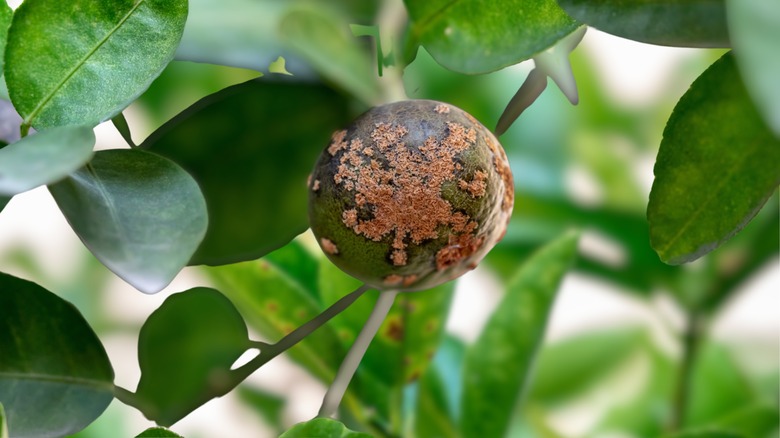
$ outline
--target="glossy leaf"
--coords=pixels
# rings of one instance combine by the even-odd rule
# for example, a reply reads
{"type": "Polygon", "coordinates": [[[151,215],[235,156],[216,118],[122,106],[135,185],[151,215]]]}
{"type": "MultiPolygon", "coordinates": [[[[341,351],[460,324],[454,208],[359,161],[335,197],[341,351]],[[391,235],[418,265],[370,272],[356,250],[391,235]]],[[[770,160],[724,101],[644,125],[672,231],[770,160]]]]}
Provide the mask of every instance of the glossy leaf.
{"type": "Polygon", "coordinates": [[[209,231],[190,263],[216,265],[256,259],[285,244],[308,227],[306,181],[318,155],[326,146],[332,132],[347,122],[347,102],[335,92],[321,85],[281,82],[259,79],[230,87],[203,99],[153,133],[141,146],[171,159],[191,173],[198,182],[205,196],[209,214],[209,231]]]}
{"type": "Polygon", "coordinates": [[[146,430],[140,434],[135,437],[137,438],[183,438],[182,436],[172,431],[162,427],[153,427],[146,430]]]}
{"type": "Polygon", "coordinates": [[[217,290],[206,288],[195,288],[169,296],[162,305],[149,316],[139,333],[138,358],[142,374],[136,393],[141,402],[138,406],[147,417],[164,426],[171,425],[196,408],[215,397],[223,395],[234,387],[235,383],[231,378],[231,365],[251,346],[246,326],[241,316],[231,302],[217,290]]]}
{"type": "Polygon", "coordinates": [[[307,61],[326,78],[360,99],[367,104],[378,104],[380,100],[380,90],[371,66],[370,55],[362,49],[348,27],[343,24],[348,20],[314,3],[293,8],[280,19],[279,26],[279,35],[284,44],[307,61]]]}
{"type": "Polygon", "coordinates": [[[614,35],[646,43],[671,46],[713,48],[714,47],[730,47],[724,0],[701,0],[694,2],[683,0],[664,0],[651,2],[640,0],[558,0],[559,4],[571,17],[595,28],[614,35]]]}
{"type": "Polygon", "coordinates": [[[26,137],[12,144],[0,149],[0,195],[14,195],[42,185],[54,183],[64,178],[84,165],[92,156],[92,152],[95,141],[95,137],[91,127],[83,126],[67,126],[48,129],[26,137]]]}
{"type": "Polygon", "coordinates": [[[143,92],[172,58],[182,34],[187,14],[187,0],[141,0],[133,2],[122,0],[105,0],[101,2],[78,0],[63,2],[56,0],[26,0],[15,12],[8,38],[5,73],[11,99],[27,125],[31,124],[38,128],[76,124],[93,126],[116,115],[143,92]]]}
{"type": "Polygon", "coordinates": [[[410,38],[424,47],[444,67],[461,73],[474,74],[491,72],[523,61],[548,48],[575,30],[580,25],[562,10],[554,0],[468,0],[462,1],[440,0],[404,0],[412,22],[410,38]]]}
{"type": "MultiPolygon", "coordinates": [[[[7,2],[2,2],[0,5],[0,53],[4,53],[7,41],[8,34],[8,30],[12,20],[13,16],[13,10],[8,6],[7,2]]],[[[1,77],[4,70],[4,58],[0,56],[0,75],[1,77]]]]}
{"type": "Polygon", "coordinates": [[[309,421],[297,424],[280,436],[280,438],[371,438],[371,435],[352,431],[348,429],[339,421],[328,418],[316,418],[309,421]]]}
{"type": "Polygon", "coordinates": [[[155,293],[165,287],[188,262],[204,235],[207,224],[206,206],[197,184],[188,174],[174,163],[157,155],[137,150],[108,150],[97,152],[89,164],[62,181],[48,188],[70,224],[83,242],[100,261],[120,277],[144,293],[155,293]]]}
{"type": "Polygon", "coordinates": [[[462,400],[461,430],[464,436],[503,436],[509,425],[513,410],[526,384],[538,350],[543,340],[548,316],[555,298],[559,283],[576,256],[578,237],[575,233],[567,233],[544,247],[527,261],[508,284],[506,294],[475,343],[467,352],[464,367],[464,388],[462,400]]]}
{"type": "Polygon", "coordinates": [[[780,75],[780,59],[777,55],[777,41],[780,41],[780,8],[770,0],[726,0],[728,24],[738,64],[746,87],[764,120],[777,137],[780,138],[780,84],[777,80],[780,75]]]}
{"type": "MultiPolygon", "coordinates": [[[[324,308],[316,297],[316,291],[307,290],[307,283],[301,280],[289,265],[275,263],[270,258],[213,268],[206,271],[215,283],[236,305],[245,317],[248,324],[272,342],[275,342],[320,313],[324,308]]],[[[299,363],[316,377],[326,382],[330,383],[345,351],[338,341],[334,332],[330,325],[321,327],[287,352],[290,358],[299,363]]],[[[295,241],[292,245],[298,245],[295,241]]]]}
{"type": "Polygon", "coordinates": [[[4,406],[11,436],[36,438],[57,437],[78,432],[97,418],[113,399],[113,370],[102,344],[87,322],[74,306],[34,283],[0,273],[0,379],[0,401],[4,406]]]}
{"type": "Polygon", "coordinates": [[[652,246],[665,263],[678,264],[693,260],[714,249],[730,238],[747,224],[764,204],[780,182],[780,139],[775,138],[763,123],[747,94],[731,54],[726,54],[699,77],[678,103],[666,126],[654,170],[655,176],[647,212],[652,246]]]}
{"type": "Polygon", "coordinates": [[[277,33],[278,22],[290,7],[289,2],[282,2],[271,0],[189,0],[189,14],[181,41],[176,53],[176,60],[193,61],[266,71],[271,62],[279,56],[283,56],[288,62],[288,67],[298,75],[311,76],[311,68],[280,43],[277,33]]]}

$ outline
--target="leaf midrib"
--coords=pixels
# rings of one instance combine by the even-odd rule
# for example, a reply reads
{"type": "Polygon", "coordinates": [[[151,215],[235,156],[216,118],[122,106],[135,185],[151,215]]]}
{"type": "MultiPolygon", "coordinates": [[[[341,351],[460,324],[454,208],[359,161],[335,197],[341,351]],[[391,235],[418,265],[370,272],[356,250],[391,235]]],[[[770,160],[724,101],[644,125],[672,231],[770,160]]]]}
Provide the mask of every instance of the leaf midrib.
{"type": "Polygon", "coordinates": [[[30,113],[23,121],[23,125],[31,125],[33,120],[42,112],[44,108],[58,92],[87,62],[124,24],[133,14],[146,0],[139,0],[133,6],[107,34],[80,60],[76,64],[62,79],[41,101],[30,113]]]}
{"type": "Polygon", "coordinates": [[[417,38],[424,33],[431,25],[440,19],[445,12],[450,9],[458,3],[459,3],[463,0],[452,0],[447,3],[428,16],[421,20],[417,25],[412,28],[414,33],[417,38]]]}
{"type": "Polygon", "coordinates": [[[743,154],[737,164],[730,169],[725,178],[721,178],[715,190],[710,191],[707,197],[688,217],[677,232],[662,247],[658,248],[658,252],[666,255],[668,260],[668,252],[670,248],[674,246],[684,233],[686,233],[691,226],[705,210],[706,208],[717,196],[731,181],[743,164],[746,162],[748,154],[743,154]]]}
{"type": "MultiPolygon", "coordinates": [[[[113,198],[100,177],[94,168],[91,163],[87,163],[86,168],[94,182],[94,186],[104,200],[112,222],[115,226],[116,230],[116,234],[120,242],[125,242],[127,233],[122,224],[120,216],[117,211],[119,211],[115,204],[113,198]]],[[[122,254],[122,260],[129,260],[132,258],[127,251],[125,245],[120,244],[115,247],[119,248],[122,254]]]]}
{"type": "Polygon", "coordinates": [[[0,372],[0,380],[25,380],[58,383],[89,387],[108,390],[109,392],[113,392],[113,383],[100,380],[80,377],[57,375],[52,374],[36,373],[6,372],[0,372]]]}

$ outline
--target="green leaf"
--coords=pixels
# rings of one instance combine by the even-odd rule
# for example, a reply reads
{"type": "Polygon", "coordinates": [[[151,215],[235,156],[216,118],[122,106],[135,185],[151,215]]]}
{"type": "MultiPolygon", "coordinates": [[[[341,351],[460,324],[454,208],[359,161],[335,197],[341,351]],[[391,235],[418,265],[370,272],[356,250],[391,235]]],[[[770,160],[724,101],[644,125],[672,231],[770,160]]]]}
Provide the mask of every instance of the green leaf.
{"type": "Polygon", "coordinates": [[[336,420],[328,418],[316,418],[307,422],[297,424],[280,436],[280,438],[371,438],[371,435],[355,432],[348,429],[341,423],[336,420]]]}
{"type": "Polygon", "coordinates": [[[8,426],[5,417],[5,411],[3,406],[1,402],[0,404],[0,438],[8,438],[8,426]]]}
{"type": "MultiPolygon", "coordinates": [[[[225,295],[233,300],[246,319],[247,323],[269,340],[276,341],[319,314],[325,308],[318,300],[316,292],[307,289],[308,282],[299,277],[296,270],[285,263],[276,264],[271,256],[260,260],[210,268],[205,271],[225,295]]],[[[322,381],[330,383],[345,351],[329,324],[315,331],[287,352],[290,358],[297,362],[322,381]]],[[[305,258],[311,256],[304,253],[298,253],[304,263],[305,258]]],[[[299,245],[296,241],[290,245],[299,245]]]]}
{"type": "Polygon", "coordinates": [[[153,133],[141,146],[169,158],[178,163],[194,176],[204,193],[209,213],[209,231],[190,263],[216,265],[255,259],[285,244],[308,227],[306,181],[317,157],[327,144],[331,133],[348,121],[347,101],[331,90],[320,85],[270,81],[263,79],[249,81],[223,90],[203,99],[153,133]]]}
{"type": "Polygon", "coordinates": [[[537,358],[537,372],[530,388],[529,399],[534,402],[550,404],[570,399],[576,394],[592,385],[611,371],[622,364],[634,353],[638,350],[646,334],[639,328],[625,328],[618,331],[613,330],[587,333],[556,343],[542,349],[537,358]],[[577,373],[571,373],[571,363],[577,363],[577,373]]]}
{"type": "Polygon", "coordinates": [[[278,25],[281,41],[288,47],[307,61],[328,80],[338,85],[367,104],[378,104],[381,98],[376,75],[372,69],[369,54],[363,50],[347,25],[348,19],[314,3],[307,5],[301,5],[292,9],[282,17],[278,25]]]}
{"type": "Polygon", "coordinates": [[[458,438],[459,434],[455,426],[453,418],[449,414],[445,382],[435,367],[431,367],[425,372],[420,380],[417,401],[417,409],[415,413],[414,429],[416,436],[425,437],[458,438]]]}
{"type": "MultiPolygon", "coordinates": [[[[13,11],[5,1],[0,4],[0,53],[5,53],[5,49],[7,44],[8,32],[13,16],[13,11]]],[[[0,57],[0,75],[1,77],[4,70],[4,64],[5,62],[4,57],[0,57]]]]}
{"type": "Polygon", "coordinates": [[[704,344],[698,354],[692,373],[689,402],[684,423],[686,427],[706,427],[743,407],[753,405],[757,400],[757,394],[752,390],[743,370],[741,370],[727,349],[719,344],[704,344]]]}
{"type": "Polygon", "coordinates": [[[528,260],[508,284],[506,294],[474,345],[467,351],[464,368],[464,388],[462,400],[461,430],[465,436],[500,437],[506,432],[515,406],[526,384],[538,349],[542,342],[548,317],[560,282],[576,255],[578,235],[573,232],[565,235],[548,244],[528,260]]]}
{"type": "Polygon", "coordinates": [[[280,55],[290,62],[288,66],[297,74],[311,73],[310,68],[303,63],[280,42],[277,33],[277,26],[282,17],[290,7],[289,3],[270,0],[189,0],[189,14],[180,45],[176,53],[176,60],[182,60],[209,63],[264,71],[269,64],[280,55]]]}
{"type": "Polygon", "coordinates": [[[0,402],[6,407],[6,418],[11,436],[37,438],[58,437],[78,432],[97,418],[106,408],[113,398],[113,370],[102,344],[87,322],[74,306],[36,284],[0,273],[0,377],[0,402]]]}
{"type": "Polygon", "coordinates": [[[138,408],[150,419],[164,426],[169,426],[211,399],[223,395],[236,385],[232,377],[231,365],[252,345],[243,319],[229,299],[216,290],[208,288],[194,288],[168,297],[162,305],[152,313],[142,327],[139,335],[138,358],[142,374],[136,393],[140,401],[138,408]]]}
{"type": "Polygon", "coordinates": [[[674,434],[668,435],[664,435],[664,438],[748,438],[741,435],[728,432],[713,430],[703,430],[699,431],[686,431],[674,434]]]}
{"type": "Polygon", "coordinates": [[[655,1],[633,0],[557,0],[561,7],[573,18],[595,28],[614,35],[646,43],[671,46],[713,48],[718,47],[730,47],[729,36],[726,20],[725,0],[698,0],[694,2],[686,0],[663,0],[655,1]]]}
{"type": "Polygon", "coordinates": [[[197,184],[185,171],[169,160],[147,152],[136,150],[108,150],[97,152],[92,161],[63,181],[48,187],[55,200],[76,233],[95,256],[112,271],[142,292],[154,293],[165,287],[188,262],[204,235],[207,224],[206,206],[197,184]]]}
{"type": "Polygon", "coordinates": [[[78,0],[63,2],[56,0],[26,0],[15,12],[9,32],[6,54],[6,79],[12,101],[24,119],[25,124],[41,128],[65,125],[95,125],[116,115],[143,92],[172,58],[182,34],[187,14],[187,0],[104,0],[100,2],[89,0],[78,0]]]}
{"type": "MultiPolygon", "coordinates": [[[[399,295],[362,359],[358,372],[350,386],[350,390],[355,392],[359,399],[372,406],[379,415],[389,419],[400,412],[402,388],[419,377],[428,367],[441,340],[455,285],[451,282],[429,290],[399,295]]],[[[331,325],[345,349],[350,347],[365,323],[378,297],[378,293],[368,294],[332,320],[331,325]]],[[[323,256],[320,260],[319,291],[325,306],[332,304],[346,293],[360,286],[361,282],[344,273],[323,256]]]]}
{"type": "Polygon", "coordinates": [[[523,61],[548,48],[578,28],[579,24],[562,10],[554,0],[404,0],[412,21],[410,32],[412,41],[419,42],[442,66],[461,73],[476,74],[491,72],[523,61]]]}
{"type": "Polygon", "coordinates": [[[667,124],[654,169],[655,179],[650,195],[647,213],[651,244],[662,260],[670,265],[689,262],[718,247],[744,227],[760,209],[774,191],[780,181],[780,141],[771,134],[761,120],[747,94],[731,54],[726,54],[699,77],[677,104],[667,124]]]}
{"type": "Polygon", "coordinates": [[[261,416],[264,421],[275,429],[277,433],[281,433],[283,430],[282,422],[286,399],[278,395],[256,388],[245,385],[237,387],[239,397],[257,413],[261,416]]]}
{"type": "Polygon", "coordinates": [[[752,437],[763,438],[768,437],[780,427],[780,414],[778,410],[778,406],[766,403],[760,403],[755,405],[749,406],[732,413],[715,422],[714,427],[722,430],[740,434],[747,437],[752,437]]]}
{"type": "Polygon", "coordinates": [[[57,182],[84,165],[92,156],[92,150],[95,143],[95,137],[91,127],[85,126],[67,126],[48,129],[26,137],[12,144],[0,149],[0,195],[14,195],[42,185],[57,182]]]}
{"type": "Polygon", "coordinates": [[[726,0],[728,24],[738,64],[748,91],[764,120],[777,137],[780,138],[780,84],[777,80],[780,75],[780,57],[776,56],[777,52],[777,41],[780,41],[780,8],[770,0],[726,0]]]}
{"type": "Polygon", "coordinates": [[[149,428],[140,434],[135,437],[137,438],[183,438],[182,436],[162,427],[153,427],[149,428]]]}

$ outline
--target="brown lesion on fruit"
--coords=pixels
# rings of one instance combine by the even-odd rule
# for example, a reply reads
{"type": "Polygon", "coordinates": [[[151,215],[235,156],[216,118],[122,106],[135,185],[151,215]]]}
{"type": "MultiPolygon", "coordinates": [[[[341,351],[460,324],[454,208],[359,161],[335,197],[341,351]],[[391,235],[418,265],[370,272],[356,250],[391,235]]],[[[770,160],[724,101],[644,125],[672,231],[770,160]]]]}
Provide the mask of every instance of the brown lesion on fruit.
{"type": "Polygon", "coordinates": [[[319,179],[315,179],[313,182],[311,187],[314,192],[315,192],[319,191],[320,187],[320,183],[319,179]]]}
{"type": "Polygon", "coordinates": [[[446,105],[442,104],[438,104],[434,109],[435,112],[439,114],[447,114],[450,112],[450,108],[446,105]]]}
{"type": "Polygon", "coordinates": [[[436,253],[436,266],[437,270],[443,270],[458,264],[479,250],[484,242],[484,237],[471,234],[461,234],[459,235],[450,235],[448,245],[443,248],[436,253]]]}
{"type": "Polygon", "coordinates": [[[407,255],[405,251],[399,250],[394,250],[391,255],[391,259],[394,265],[397,266],[401,266],[406,265],[407,261],[407,255]]]}
{"type": "Polygon", "coordinates": [[[407,276],[403,276],[395,274],[390,274],[383,279],[383,284],[386,286],[401,286],[407,287],[412,285],[418,280],[418,276],[413,274],[407,276]]]}
{"type": "Polygon", "coordinates": [[[504,186],[504,190],[502,202],[502,208],[506,214],[512,213],[511,212],[514,200],[514,186],[512,173],[509,164],[508,159],[504,150],[494,142],[489,134],[484,137],[486,143],[493,154],[494,158],[494,166],[496,171],[501,178],[504,186]]]}
{"type": "Polygon", "coordinates": [[[346,136],[347,132],[346,130],[341,130],[336,132],[332,135],[331,142],[327,150],[331,156],[335,156],[337,152],[346,148],[348,144],[344,140],[346,136]]]}
{"type": "Polygon", "coordinates": [[[326,253],[331,255],[335,255],[339,254],[339,251],[337,246],[334,242],[329,239],[323,237],[320,240],[321,247],[326,253]]]}
{"type": "MultiPolygon", "coordinates": [[[[367,147],[358,139],[351,140],[342,153],[334,180],[347,190],[356,192],[354,200],[357,208],[369,208],[373,217],[365,220],[359,218],[357,209],[351,208],[342,212],[342,222],[356,233],[377,242],[392,232],[390,259],[395,266],[405,266],[409,260],[406,248],[409,243],[419,244],[426,240],[438,238],[440,225],[449,225],[457,233],[470,234],[478,225],[462,212],[454,212],[450,203],[441,196],[442,183],[456,178],[461,167],[455,160],[456,156],[476,143],[477,135],[476,130],[453,122],[447,122],[447,135],[440,141],[432,136],[416,149],[405,146],[404,138],[409,130],[401,124],[377,123],[370,134],[371,144],[367,147]]],[[[482,196],[487,175],[479,170],[467,188],[473,196],[482,196]]],[[[405,277],[389,276],[385,280],[386,285],[402,285],[405,277]]],[[[348,144],[344,137],[337,136],[338,143],[348,144]]]]}
{"type": "Polygon", "coordinates": [[[487,182],[487,173],[480,170],[477,170],[475,173],[471,182],[467,182],[467,181],[463,179],[459,180],[458,185],[461,190],[468,191],[473,198],[483,197],[486,193],[487,182]]]}

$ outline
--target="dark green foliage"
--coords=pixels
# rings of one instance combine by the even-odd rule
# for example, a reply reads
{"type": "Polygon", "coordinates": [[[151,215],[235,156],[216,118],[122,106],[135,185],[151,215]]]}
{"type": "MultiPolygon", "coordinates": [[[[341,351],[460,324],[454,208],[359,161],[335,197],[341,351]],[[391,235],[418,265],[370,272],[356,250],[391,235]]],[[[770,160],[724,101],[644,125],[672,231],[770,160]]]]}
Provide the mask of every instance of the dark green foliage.
{"type": "Polygon", "coordinates": [[[148,418],[168,427],[193,410],[214,397],[221,396],[234,387],[236,382],[231,378],[231,366],[251,345],[243,319],[229,300],[216,290],[205,288],[196,288],[170,296],[147,320],[139,334],[139,362],[142,374],[136,393],[139,408],[148,418]]]}
{"type": "Polygon", "coordinates": [[[748,96],[731,54],[726,54],[700,77],[678,103],[666,127],[654,170],[656,176],[648,205],[648,218],[651,244],[664,262],[674,264],[684,263],[696,259],[718,247],[745,226],[761,208],[780,182],[780,142],[766,127],[748,96]]]}
{"type": "Polygon", "coordinates": [[[88,324],[74,306],[33,283],[0,272],[0,402],[4,407],[11,437],[28,438],[59,437],[77,432],[96,419],[105,409],[112,399],[114,373],[103,346],[88,324]]]}
{"type": "Polygon", "coordinates": [[[328,88],[318,85],[260,79],[227,88],[201,100],[163,126],[144,141],[141,147],[164,156],[178,163],[198,181],[208,206],[209,228],[204,239],[190,263],[216,265],[255,259],[283,245],[307,228],[306,211],[306,182],[316,156],[327,143],[331,133],[346,121],[348,112],[346,100],[328,88]]]}
{"type": "Polygon", "coordinates": [[[205,202],[196,181],[176,164],[155,154],[138,150],[109,150],[98,152],[87,165],[60,182],[49,186],[49,190],[72,227],[84,243],[101,262],[123,279],[145,293],[156,293],[166,286],[188,262],[204,235],[208,221],[205,202]]]}
{"type": "Polygon", "coordinates": [[[371,435],[355,432],[348,429],[341,423],[335,420],[327,418],[317,418],[304,423],[300,423],[294,426],[289,430],[280,436],[280,438],[370,438],[371,435]]]}
{"type": "Polygon", "coordinates": [[[684,0],[643,1],[639,0],[557,0],[561,7],[570,15],[581,22],[608,33],[646,43],[671,46],[711,48],[716,47],[730,47],[729,34],[726,21],[726,6],[724,0],[707,0],[692,2],[684,0]]]}

